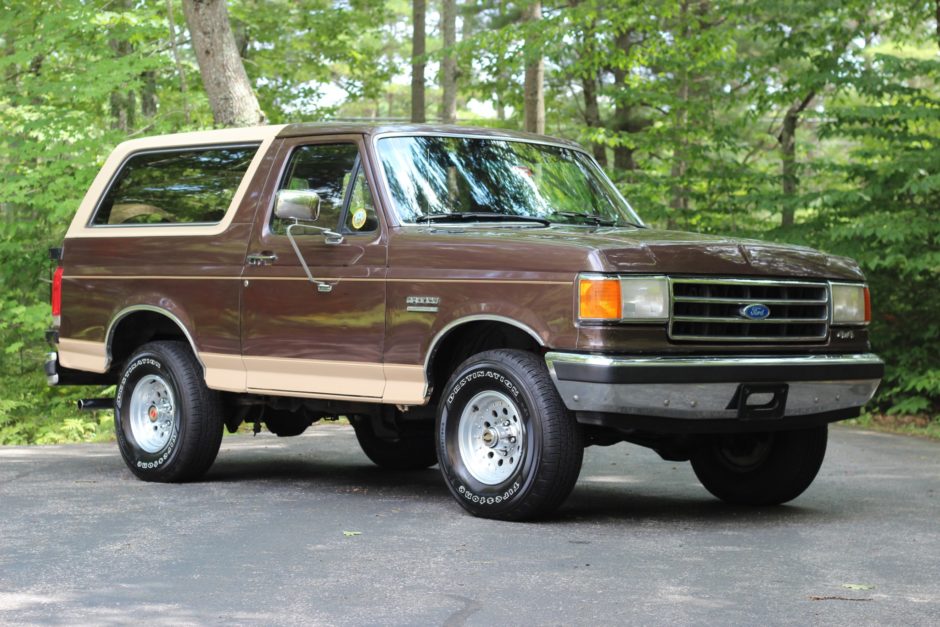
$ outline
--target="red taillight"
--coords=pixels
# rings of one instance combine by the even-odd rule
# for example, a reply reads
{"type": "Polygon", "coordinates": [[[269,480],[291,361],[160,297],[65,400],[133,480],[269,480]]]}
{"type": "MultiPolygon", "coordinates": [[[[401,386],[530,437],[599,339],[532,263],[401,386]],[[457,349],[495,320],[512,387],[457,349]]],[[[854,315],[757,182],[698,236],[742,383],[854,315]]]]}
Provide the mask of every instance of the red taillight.
{"type": "Polygon", "coordinates": [[[62,279],[63,275],[63,267],[59,266],[55,271],[53,277],[51,299],[52,316],[61,316],[61,311],[62,279]]]}
{"type": "Polygon", "coordinates": [[[867,285],[864,289],[864,318],[866,323],[870,322],[872,318],[872,313],[870,291],[867,285]]]}

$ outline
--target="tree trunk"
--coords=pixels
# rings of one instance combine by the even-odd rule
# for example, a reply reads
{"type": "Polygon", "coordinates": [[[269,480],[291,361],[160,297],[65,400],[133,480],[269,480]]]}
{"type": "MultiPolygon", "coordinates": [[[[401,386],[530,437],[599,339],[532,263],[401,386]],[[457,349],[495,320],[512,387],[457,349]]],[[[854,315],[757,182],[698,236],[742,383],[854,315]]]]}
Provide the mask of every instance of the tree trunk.
{"type": "MultiPolygon", "coordinates": [[[[15,53],[15,41],[16,33],[12,29],[5,34],[4,41],[4,56],[13,56],[15,53]]],[[[17,79],[17,65],[14,63],[10,63],[7,67],[4,78],[5,79],[6,87],[15,87],[15,83],[17,79]]]]}
{"type": "Polygon", "coordinates": [[[142,74],[141,105],[141,112],[144,117],[148,118],[152,118],[156,115],[158,106],[157,97],[156,74],[152,69],[142,74]]]}
{"type": "MultiPolygon", "coordinates": [[[[670,206],[672,210],[667,221],[669,228],[675,228],[680,225],[686,225],[689,202],[689,190],[686,178],[688,167],[687,159],[688,139],[688,106],[691,76],[687,68],[683,66],[679,73],[679,84],[677,92],[677,103],[674,108],[675,118],[675,127],[678,137],[674,146],[670,174],[672,181],[670,206]]],[[[680,4],[680,24],[682,24],[682,37],[687,38],[692,36],[692,31],[689,25],[689,1],[680,4]]]]}
{"type": "Polygon", "coordinates": [[[444,124],[456,124],[457,76],[457,65],[454,47],[456,43],[456,0],[442,0],[442,33],[444,52],[441,67],[442,81],[442,98],[441,117],[444,124]]]}
{"type": "MultiPolygon", "coordinates": [[[[113,90],[110,97],[111,129],[120,130],[126,133],[133,129],[135,125],[136,101],[133,92],[123,93],[118,90],[113,90]]],[[[113,39],[109,39],[109,46],[117,59],[128,56],[133,50],[131,43],[125,39],[113,39]]],[[[118,11],[127,11],[131,4],[130,0],[119,0],[114,7],[118,11]]]]}
{"type": "Polygon", "coordinates": [[[184,120],[187,126],[190,122],[190,112],[188,100],[188,88],[185,74],[178,48],[177,39],[176,27],[173,8],[173,0],[166,0],[168,25],[170,34],[170,40],[172,52],[180,84],[180,90],[184,116],[184,120]]]}
{"type": "Polygon", "coordinates": [[[781,227],[791,227],[795,221],[795,207],[794,198],[798,192],[799,181],[797,172],[796,153],[796,133],[801,113],[807,108],[815,96],[815,91],[811,91],[803,100],[790,106],[785,115],[781,131],[778,137],[781,152],[782,190],[784,197],[781,212],[781,227]]]}
{"type": "Polygon", "coordinates": [[[780,146],[782,166],[782,189],[784,197],[781,212],[781,227],[788,227],[794,224],[795,210],[791,201],[797,192],[798,180],[796,170],[795,147],[796,149],[795,136],[798,119],[798,114],[791,108],[787,112],[784,118],[779,140],[780,146]]]}
{"type": "MultiPolygon", "coordinates": [[[[532,49],[533,34],[538,25],[532,25],[528,31],[526,44],[527,60],[525,68],[524,89],[524,127],[526,131],[543,135],[545,131],[544,90],[544,60],[539,50],[537,56],[532,49]]],[[[536,0],[525,7],[523,11],[523,22],[537,22],[541,20],[541,0],[536,0]]]]}
{"type": "Polygon", "coordinates": [[[233,36],[224,0],[183,0],[183,8],[200,71],[215,123],[221,126],[248,126],[264,124],[266,120],[247,76],[233,36]]]}
{"type": "Polygon", "coordinates": [[[426,52],[426,35],[425,30],[426,0],[413,0],[412,8],[413,12],[412,66],[411,97],[411,122],[422,123],[426,122],[425,103],[425,63],[424,56],[426,52]]]}
{"type": "MultiPolygon", "coordinates": [[[[621,135],[628,133],[637,132],[642,129],[644,125],[637,126],[632,120],[633,114],[632,107],[621,100],[627,88],[626,84],[627,70],[617,66],[613,71],[615,85],[618,96],[614,113],[614,128],[621,135]]],[[[634,150],[631,146],[622,144],[623,137],[621,141],[614,149],[614,167],[619,170],[632,171],[637,169],[637,165],[634,159],[634,150]]],[[[617,34],[615,41],[617,48],[628,55],[632,45],[630,31],[624,31],[617,34]]]]}
{"type": "MultiPolygon", "coordinates": [[[[597,95],[597,80],[595,76],[590,77],[582,77],[582,88],[585,106],[585,119],[586,123],[589,128],[602,128],[597,95]]],[[[598,143],[592,143],[592,151],[595,159],[601,166],[606,167],[608,166],[606,151],[606,147],[598,143]]]]}

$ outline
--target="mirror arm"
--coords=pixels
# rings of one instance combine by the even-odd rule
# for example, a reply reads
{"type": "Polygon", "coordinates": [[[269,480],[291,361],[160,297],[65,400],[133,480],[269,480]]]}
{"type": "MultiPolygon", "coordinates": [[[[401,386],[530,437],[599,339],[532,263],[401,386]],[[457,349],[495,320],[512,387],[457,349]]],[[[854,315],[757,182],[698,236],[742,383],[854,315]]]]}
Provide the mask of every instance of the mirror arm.
{"type": "Polygon", "coordinates": [[[324,232],[327,234],[333,233],[327,229],[311,225],[302,224],[297,218],[292,218],[293,222],[287,227],[286,234],[291,245],[300,263],[304,270],[309,281],[316,284],[319,292],[327,293],[332,291],[333,287],[331,284],[315,279],[312,274],[300,250],[292,231],[295,227],[310,228],[324,232]]]}

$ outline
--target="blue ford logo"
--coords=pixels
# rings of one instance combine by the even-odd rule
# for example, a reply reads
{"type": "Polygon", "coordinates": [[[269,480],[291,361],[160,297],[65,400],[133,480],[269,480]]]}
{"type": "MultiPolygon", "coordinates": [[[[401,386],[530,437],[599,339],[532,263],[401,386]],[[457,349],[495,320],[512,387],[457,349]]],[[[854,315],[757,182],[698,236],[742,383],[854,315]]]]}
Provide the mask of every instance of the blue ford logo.
{"type": "Polygon", "coordinates": [[[768,318],[770,315],[770,310],[766,305],[760,304],[751,304],[742,308],[740,312],[743,317],[753,320],[760,320],[768,318]]]}

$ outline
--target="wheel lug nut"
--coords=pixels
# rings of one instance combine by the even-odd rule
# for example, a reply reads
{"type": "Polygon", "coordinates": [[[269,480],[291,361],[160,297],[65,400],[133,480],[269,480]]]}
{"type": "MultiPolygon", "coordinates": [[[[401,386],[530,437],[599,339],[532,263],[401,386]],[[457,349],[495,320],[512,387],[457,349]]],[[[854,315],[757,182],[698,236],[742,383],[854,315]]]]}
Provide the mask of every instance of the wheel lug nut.
{"type": "Polygon", "coordinates": [[[511,435],[509,439],[510,443],[515,443],[516,441],[516,437],[511,435]]]}
{"type": "Polygon", "coordinates": [[[510,422],[507,420],[503,422],[503,426],[505,427],[509,427],[510,426],[510,422]]]}

